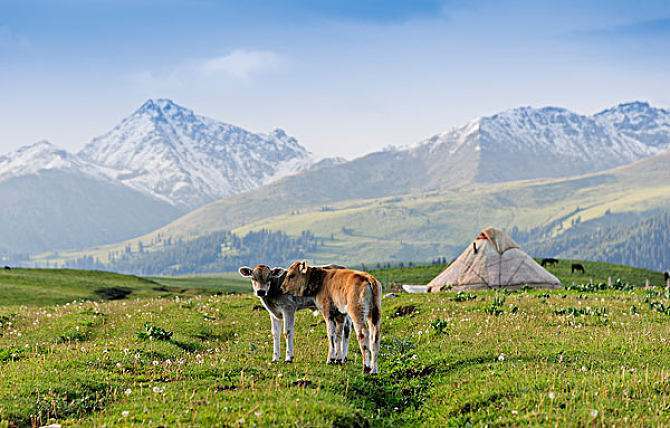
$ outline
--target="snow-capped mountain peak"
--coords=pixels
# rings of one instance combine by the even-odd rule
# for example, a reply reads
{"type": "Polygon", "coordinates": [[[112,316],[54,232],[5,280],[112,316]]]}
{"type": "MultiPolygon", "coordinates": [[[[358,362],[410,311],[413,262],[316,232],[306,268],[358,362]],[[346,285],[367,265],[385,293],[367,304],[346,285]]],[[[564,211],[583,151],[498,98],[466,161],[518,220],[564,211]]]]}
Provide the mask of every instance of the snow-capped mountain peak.
{"type": "Polygon", "coordinates": [[[78,157],[58,148],[46,140],[42,140],[35,143],[22,147],[15,151],[6,155],[0,156],[0,181],[15,176],[34,174],[44,170],[85,169],[95,169],[95,167],[90,166],[81,161],[78,157]]]}
{"type": "Polygon", "coordinates": [[[636,101],[634,102],[620,104],[612,108],[605,110],[594,115],[595,120],[611,130],[631,139],[641,142],[648,146],[659,149],[667,148],[670,140],[670,111],[664,109],[656,108],[645,102],[636,101]]]}
{"type": "Polygon", "coordinates": [[[80,153],[81,157],[93,163],[118,170],[117,178],[129,186],[148,193],[182,208],[193,208],[218,198],[253,189],[276,178],[301,171],[312,162],[310,153],[283,130],[276,129],[267,134],[254,133],[235,126],[202,116],[167,99],[150,99],[109,132],[92,140],[80,153]]]}
{"type": "Polygon", "coordinates": [[[457,180],[441,180],[457,183],[468,181],[485,182],[495,182],[548,177],[557,177],[575,175],[598,171],[630,163],[656,154],[670,147],[670,113],[643,102],[635,102],[620,105],[592,116],[578,114],[564,108],[551,106],[537,108],[526,106],[507,110],[493,115],[480,117],[460,127],[441,133],[408,148],[416,156],[424,157],[428,163],[435,163],[434,171],[457,168],[460,172],[457,180]]]}

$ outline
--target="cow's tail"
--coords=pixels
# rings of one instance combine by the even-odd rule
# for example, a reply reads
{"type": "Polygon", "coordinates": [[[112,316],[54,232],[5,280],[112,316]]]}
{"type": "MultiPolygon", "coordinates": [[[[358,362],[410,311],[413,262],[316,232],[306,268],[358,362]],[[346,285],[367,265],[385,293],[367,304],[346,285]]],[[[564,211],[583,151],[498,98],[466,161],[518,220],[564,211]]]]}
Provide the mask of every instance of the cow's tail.
{"type": "Polygon", "coordinates": [[[372,276],[370,276],[367,286],[366,301],[366,305],[369,309],[369,315],[370,319],[374,325],[378,325],[381,317],[382,286],[381,282],[372,276]]]}

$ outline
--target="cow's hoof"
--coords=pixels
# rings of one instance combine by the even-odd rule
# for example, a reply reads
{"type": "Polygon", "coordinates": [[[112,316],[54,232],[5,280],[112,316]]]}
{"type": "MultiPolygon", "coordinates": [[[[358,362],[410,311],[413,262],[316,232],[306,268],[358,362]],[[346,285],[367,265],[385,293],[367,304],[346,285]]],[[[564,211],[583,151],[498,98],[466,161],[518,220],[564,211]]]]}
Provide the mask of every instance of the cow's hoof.
{"type": "Polygon", "coordinates": [[[329,365],[336,364],[337,362],[337,360],[332,358],[327,361],[328,366],[329,365]]]}
{"type": "Polygon", "coordinates": [[[366,366],[364,366],[363,371],[364,374],[371,374],[371,368],[366,366]]]}
{"type": "Polygon", "coordinates": [[[284,362],[286,364],[290,364],[294,361],[291,359],[285,359],[284,362]]]}

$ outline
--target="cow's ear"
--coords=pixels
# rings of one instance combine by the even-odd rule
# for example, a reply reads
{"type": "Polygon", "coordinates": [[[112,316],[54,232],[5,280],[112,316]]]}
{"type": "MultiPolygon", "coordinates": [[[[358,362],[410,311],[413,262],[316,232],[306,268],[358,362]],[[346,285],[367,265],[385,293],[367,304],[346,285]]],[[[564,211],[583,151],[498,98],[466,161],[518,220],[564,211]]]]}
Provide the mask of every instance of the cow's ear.
{"type": "Polygon", "coordinates": [[[284,268],[280,267],[276,267],[272,269],[271,274],[274,277],[281,277],[284,272],[286,271],[284,268]]]}
{"type": "Polygon", "coordinates": [[[300,271],[302,274],[306,274],[307,272],[308,264],[307,266],[307,261],[303,260],[300,265],[300,271]]]}
{"type": "Polygon", "coordinates": [[[239,272],[241,276],[246,277],[251,277],[252,275],[252,269],[246,266],[243,266],[239,268],[239,272]]]}

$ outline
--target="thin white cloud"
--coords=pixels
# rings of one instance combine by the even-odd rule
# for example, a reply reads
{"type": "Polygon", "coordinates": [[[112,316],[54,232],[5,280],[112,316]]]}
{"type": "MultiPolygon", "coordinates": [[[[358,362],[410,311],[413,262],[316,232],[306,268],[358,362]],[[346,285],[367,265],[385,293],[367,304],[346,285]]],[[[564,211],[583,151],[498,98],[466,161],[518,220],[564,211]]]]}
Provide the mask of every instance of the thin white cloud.
{"type": "Polygon", "coordinates": [[[253,75],[264,72],[276,70],[284,64],[284,59],[279,55],[271,51],[249,50],[235,50],[226,55],[209,59],[200,64],[200,71],[207,75],[217,75],[222,74],[241,79],[250,79],[253,75]]]}
{"type": "Polygon", "coordinates": [[[146,70],[130,75],[130,82],[145,88],[166,89],[188,85],[197,82],[219,83],[241,81],[248,82],[264,74],[277,71],[284,67],[288,62],[286,58],[272,51],[236,49],[225,55],[197,60],[186,63],[182,63],[170,68],[159,70],[146,70]]]}

